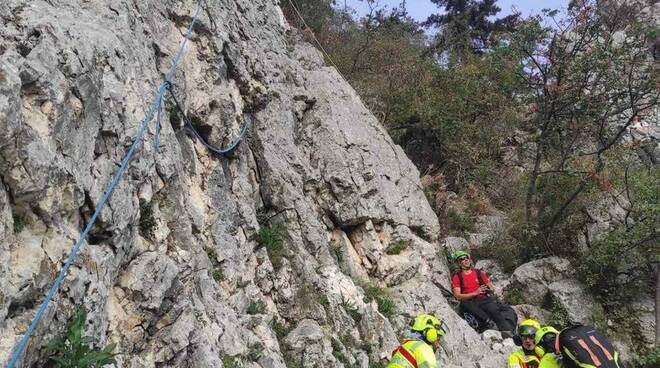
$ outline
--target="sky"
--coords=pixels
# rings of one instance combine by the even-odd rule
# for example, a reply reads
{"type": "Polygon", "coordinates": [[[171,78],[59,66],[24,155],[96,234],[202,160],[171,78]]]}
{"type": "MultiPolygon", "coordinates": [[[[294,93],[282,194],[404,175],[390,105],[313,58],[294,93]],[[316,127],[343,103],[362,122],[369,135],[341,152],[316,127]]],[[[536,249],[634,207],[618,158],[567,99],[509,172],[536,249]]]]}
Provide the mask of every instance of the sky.
{"type": "MultiPolygon", "coordinates": [[[[569,0],[498,0],[497,4],[502,10],[497,16],[504,16],[512,13],[514,7],[525,16],[532,14],[540,13],[541,9],[546,8],[566,10],[569,0]]],[[[407,0],[407,9],[410,16],[419,21],[424,21],[430,14],[438,12],[439,8],[429,0],[407,0]]],[[[363,15],[367,12],[368,8],[365,1],[353,0],[345,0],[347,6],[351,7],[357,11],[358,15],[363,15]]],[[[379,6],[391,8],[401,3],[401,0],[378,0],[379,6]]],[[[344,0],[337,0],[337,4],[343,6],[344,0]]]]}

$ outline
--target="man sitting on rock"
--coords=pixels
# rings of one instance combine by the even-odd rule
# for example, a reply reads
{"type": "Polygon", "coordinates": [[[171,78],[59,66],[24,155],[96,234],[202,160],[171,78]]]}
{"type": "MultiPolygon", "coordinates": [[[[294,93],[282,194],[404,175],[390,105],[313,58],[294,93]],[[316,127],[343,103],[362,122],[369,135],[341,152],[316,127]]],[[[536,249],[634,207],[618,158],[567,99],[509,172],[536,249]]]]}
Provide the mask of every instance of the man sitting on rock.
{"type": "Polygon", "coordinates": [[[452,254],[452,259],[458,264],[459,270],[452,276],[452,289],[454,297],[460,302],[460,307],[465,311],[484,321],[490,320],[494,321],[504,338],[513,336],[512,330],[516,326],[508,322],[501,313],[500,307],[492,295],[495,289],[485,272],[481,270],[473,269],[471,258],[467,252],[458,250],[452,254]]]}

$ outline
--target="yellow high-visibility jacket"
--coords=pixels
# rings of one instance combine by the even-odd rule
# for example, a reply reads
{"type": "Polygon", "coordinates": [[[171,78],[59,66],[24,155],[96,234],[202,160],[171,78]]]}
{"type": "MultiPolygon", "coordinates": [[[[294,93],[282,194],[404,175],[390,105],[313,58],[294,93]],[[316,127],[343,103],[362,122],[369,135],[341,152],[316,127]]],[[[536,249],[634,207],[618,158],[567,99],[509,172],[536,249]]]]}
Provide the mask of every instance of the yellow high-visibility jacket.
{"type": "Polygon", "coordinates": [[[522,349],[510,354],[508,360],[508,368],[534,368],[539,367],[540,363],[540,358],[536,355],[526,355],[523,349],[522,349]]]}
{"type": "Polygon", "coordinates": [[[561,366],[559,360],[558,360],[556,355],[552,353],[547,353],[541,358],[539,368],[560,368],[561,366]]]}
{"type": "Polygon", "coordinates": [[[435,354],[432,347],[424,341],[416,340],[405,340],[394,352],[387,368],[437,368],[437,364],[435,354]]]}

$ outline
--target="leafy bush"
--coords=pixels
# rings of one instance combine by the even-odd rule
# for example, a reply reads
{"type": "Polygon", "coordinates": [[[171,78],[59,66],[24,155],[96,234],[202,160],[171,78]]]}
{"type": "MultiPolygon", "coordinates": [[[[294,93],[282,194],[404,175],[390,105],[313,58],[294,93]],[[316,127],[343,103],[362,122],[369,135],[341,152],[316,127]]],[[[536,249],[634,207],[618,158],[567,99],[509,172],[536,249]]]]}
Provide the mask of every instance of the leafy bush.
{"type": "Polygon", "coordinates": [[[474,232],[474,221],[469,215],[459,212],[452,208],[447,211],[447,218],[448,226],[450,234],[459,235],[464,235],[465,233],[474,232]]]}
{"type": "Polygon", "coordinates": [[[578,264],[578,274],[608,311],[625,310],[631,300],[638,296],[640,290],[646,290],[653,282],[651,269],[654,262],[660,261],[660,246],[658,228],[658,219],[660,219],[660,194],[657,189],[657,184],[660,180],[660,170],[638,169],[627,174],[625,189],[630,199],[629,215],[630,219],[612,229],[600,239],[591,242],[588,249],[581,256],[578,264]]]}
{"type": "Polygon", "coordinates": [[[644,353],[636,355],[633,359],[634,363],[633,366],[639,368],[654,368],[660,366],[660,346],[656,346],[654,349],[644,353]]]}
{"type": "Polygon", "coordinates": [[[279,270],[283,265],[282,261],[285,256],[284,241],[287,231],[287,230],[283,224],[277,224],[272,226],[262,227],[257,234],[257,239],[259,247],[265,247],[267,251],[272,264],[275,270],[279,270]]]}
{"type": "Polygon", "coordinates": [[[47,346],[50,361],[54,363],[56,368],[98,368],[110,364],[116,364],[113,352],[115,348],[114,343],[108,345],[102,349],[97,349],[92,346],[95,339],[83,335],[83,330],[86,319],[86,313],[84,309],[80,308],[69,322],[65,336],[52,338],[47,346]]]}

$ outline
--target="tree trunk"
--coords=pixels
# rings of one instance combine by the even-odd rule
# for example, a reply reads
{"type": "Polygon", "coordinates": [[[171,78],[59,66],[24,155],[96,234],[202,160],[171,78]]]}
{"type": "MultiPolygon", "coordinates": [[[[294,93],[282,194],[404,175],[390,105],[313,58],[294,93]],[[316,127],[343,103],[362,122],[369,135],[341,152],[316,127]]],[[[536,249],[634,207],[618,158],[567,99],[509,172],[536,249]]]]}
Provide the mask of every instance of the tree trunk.
{"type": "Polygon", "coordinates": [[[541,142],[537,143],[535,159],[534,164],[534,168],[530,174],[528,186],[526,196],[525,206],[526,222],[529,226],[532,220],[532,209],[534,198],[536,194],[536,188],[538,176],[540,169],[540,164],[542,156],[540,143],[541,142]]]}

